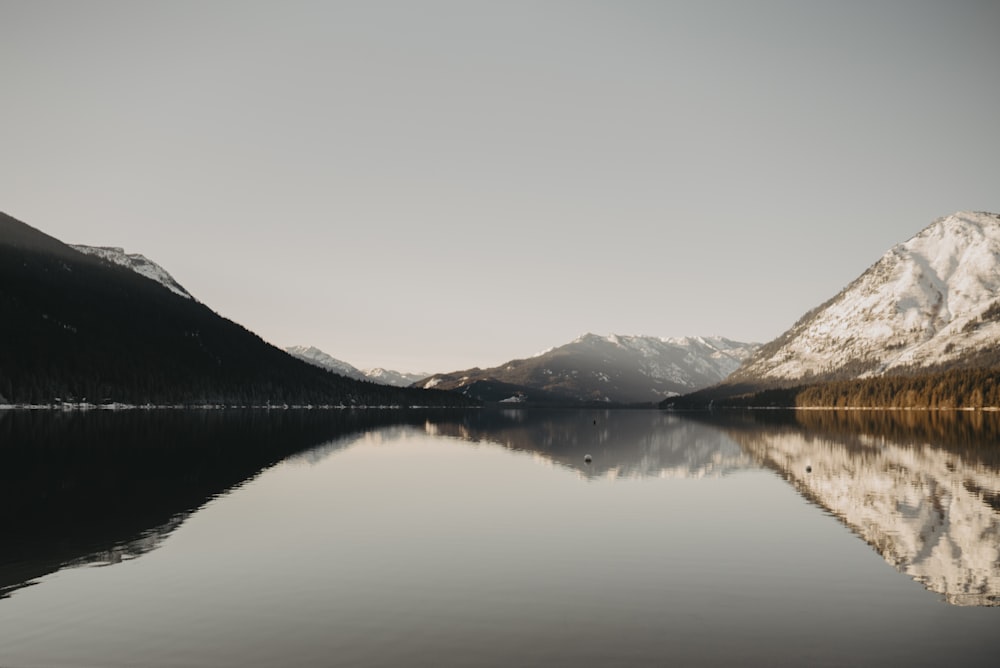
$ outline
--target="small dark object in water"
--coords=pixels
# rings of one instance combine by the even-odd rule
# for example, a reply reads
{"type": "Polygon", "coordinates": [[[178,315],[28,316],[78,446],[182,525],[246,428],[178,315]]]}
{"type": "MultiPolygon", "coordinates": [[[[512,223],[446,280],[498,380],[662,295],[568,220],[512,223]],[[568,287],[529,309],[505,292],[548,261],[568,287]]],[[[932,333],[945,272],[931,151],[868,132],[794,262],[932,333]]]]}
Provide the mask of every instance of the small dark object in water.
{"type": "Polygon", "coordinates": [[[807,473],[811,473],[812,472],[812,468],[811,465],[807,465],[806,470],[807,473]]]}
{"type": "Polygon", "coordinates": [[[587,463],[591,463],[592,459],[591,455],[590,454],[586,454],[584,457],[584,461],[587,463]]]}
{"type": "Polygon", "coordinates": [[[597,424],[597,420],[595,418],[593,421],[594,426],[595,425],[597,424]]]}

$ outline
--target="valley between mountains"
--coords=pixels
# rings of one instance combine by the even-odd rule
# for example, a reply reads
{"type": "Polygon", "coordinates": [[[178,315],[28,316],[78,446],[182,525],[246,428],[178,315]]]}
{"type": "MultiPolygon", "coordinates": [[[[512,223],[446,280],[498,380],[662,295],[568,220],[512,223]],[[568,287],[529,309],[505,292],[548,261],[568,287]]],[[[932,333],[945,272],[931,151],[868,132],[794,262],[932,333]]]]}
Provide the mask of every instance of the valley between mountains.
{"type": "Polygon", "coordinates": [[[1000,214],[960,211],[937,220],[888,251],[842,291],[810,311],[777,339],[763,344],[712,336],[584,335],[540,353],[490,368],[416,373],[377,368],[362,370],[308,344],[279,349],[203,305],[152,259],[117,248],[68,245],[7,215],[0,215],[0,405],[77,404],[177,405],[464,406],[487,404],[645,406],[700,408],[711,406],[810,406],[948,408],[1000,407],[1000,214]]]}

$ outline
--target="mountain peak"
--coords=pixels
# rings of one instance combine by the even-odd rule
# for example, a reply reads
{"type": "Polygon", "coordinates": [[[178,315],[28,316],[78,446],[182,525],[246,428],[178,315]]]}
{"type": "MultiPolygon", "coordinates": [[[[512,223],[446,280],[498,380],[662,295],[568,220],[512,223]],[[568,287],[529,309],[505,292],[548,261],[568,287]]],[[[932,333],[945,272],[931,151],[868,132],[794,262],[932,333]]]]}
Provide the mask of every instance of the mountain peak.
{"type": "Polygon", "coordinates": [[[733,375],[730,381],[763,381],[788,383],[804,380],[822,380],[874,375],[889,371],[967,363],[985,350],[992,350],[1000,334],[1000,215],[986,212],[962,211],[937,219],[910,239],[891,248],[872,266],[829,301],[808,314],[776,340],[762,347],[747,364],[733,375]]]}

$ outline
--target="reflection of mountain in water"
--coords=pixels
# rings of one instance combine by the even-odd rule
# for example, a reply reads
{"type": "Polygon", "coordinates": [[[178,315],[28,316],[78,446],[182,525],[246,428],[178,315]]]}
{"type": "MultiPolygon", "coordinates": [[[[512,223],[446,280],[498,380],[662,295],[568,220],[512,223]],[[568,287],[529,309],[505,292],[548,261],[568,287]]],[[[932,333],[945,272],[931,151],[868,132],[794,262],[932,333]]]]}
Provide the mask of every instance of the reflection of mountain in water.
{"type": "Polygon", "coordinates": [[[698,477],[722,475],[762,464],[778,471],[805,496],[831,511],[898,568],[958,605],[1000,605],[1000,454],[992,435],[1000,434],[1000,415],[835,412],[757,413],[755,419],[680,416],[656,411],[481,411],[205,411],[57,413],[47,412],[0,413],[0,596],[64,566],[92,563],[114,563],[152,551],[196,509],[289,456],[310,464],[358,441],[352,434],[390,441],[419,428],[432,434],[502,445],[588,477],[698,477]]]}
{"type": "MultiPolygon", "coordinates": [[[[978,447],[974,440],[948,439],[941,421],[951,421],[954,433],[969,434],[969,420],[995,421],[996,416],[928,415],[857,414],[805,412],[796,417],[809,428],[734,428],[728,432],[747,452],[778,471],[805,496],[828,509],[877,550],[888,562],[956,605],[1000,605],[1000,470],[986,463],[997,457],[994,441],[978,447]],[[897,440],[885,434],[908,434],[908,440],[897,440]],[[936,442],[920,438],[925,434],[938,434],[936,442]],[[937,443],[950,443],[952,447],[939,447],[937,443]]],[[[991,432],[996,425],[981,428],[991,432]]]]}
{"type": "Polygon", "coordinates": [[[657,411],[597,410],[530,410],[479,411],[466,413],[462,422],[427,422],[428,433],[460,438],[465,440],[497,443],[511,450],[528,452],[554,463],[577,471],[587,477],[677,477],[692,478],[722,475],[753,466],[752,460],[725,434],[716,428],[657,411]],[[584,458],[590,454],[593,460],[588,464],[584,458]]]}
{"type": "Polygon", "coordinates": [[[86,412],[16,411],[0,413],[0,558],[0,597],[64,566],[118,562],[154,550],[198,507],[242,484],[288,456],[325,444],[322,457],[350,442],[345,436],[388,424],[423,426],[427,414],[404,411],[166,411],[86,412]]]}

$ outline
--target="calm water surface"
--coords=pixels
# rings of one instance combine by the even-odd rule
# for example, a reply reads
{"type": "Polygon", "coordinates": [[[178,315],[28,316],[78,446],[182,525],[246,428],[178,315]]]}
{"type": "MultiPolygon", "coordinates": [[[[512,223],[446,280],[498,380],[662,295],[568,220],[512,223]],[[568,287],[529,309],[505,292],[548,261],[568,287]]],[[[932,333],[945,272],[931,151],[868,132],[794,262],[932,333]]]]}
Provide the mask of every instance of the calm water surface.
{"type": "Polygon", "coordinates": [[[1000,645],[1000,424],[996,415],[848,413],[687,416],[650,411],[478,412],[216,412],[198,413],[0,414],[0,666],[599,666],[626,665],[996,665],[1000,645]]]}

